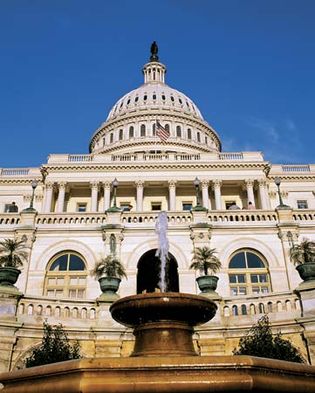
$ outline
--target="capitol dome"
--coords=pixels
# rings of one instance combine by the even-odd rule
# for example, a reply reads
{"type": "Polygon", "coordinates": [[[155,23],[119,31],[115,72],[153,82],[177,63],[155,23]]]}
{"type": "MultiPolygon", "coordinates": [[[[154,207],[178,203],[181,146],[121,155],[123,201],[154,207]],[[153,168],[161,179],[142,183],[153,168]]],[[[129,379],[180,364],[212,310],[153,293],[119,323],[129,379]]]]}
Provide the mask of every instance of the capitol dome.
{"type": "Polygon", "coordinates": [[[106,120],[93,135],[90,145],[90,152],[95,154],[114,153],[146,152],[152,150],[153,144],[155,150],[164,151],[175,151],[179,153],[195,153],[217,151],[221,151],[221,143],[216,132],[204,119],[199,109],[191,99],[181,92],[168,86],[165,82],[166,66],[158,61],[157,45],[152,43],[150,61],[143,66],[144,84],[128,93],[117,101],[110,111],[106,120]],[[157,121],[170,133],[166,141],[160,141],[155,132],[157,121]]]}

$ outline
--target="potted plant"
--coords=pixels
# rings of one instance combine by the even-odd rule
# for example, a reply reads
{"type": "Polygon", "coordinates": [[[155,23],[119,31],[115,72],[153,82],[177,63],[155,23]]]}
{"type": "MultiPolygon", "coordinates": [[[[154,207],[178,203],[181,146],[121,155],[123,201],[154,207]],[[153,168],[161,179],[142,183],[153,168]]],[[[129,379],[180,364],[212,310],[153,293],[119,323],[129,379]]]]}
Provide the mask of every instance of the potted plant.
{"type": "Polygon", "coordinates": [[[14,286],[21,272],[18,268],[23,266],[23,264],[27,262],[28,252],[27,253],[26,248],[25,240],[5,239],[0,242],[0,285],[9,286],[14,286]]]}
{"type": "Polygon", "coordinates": [[[303,239],[303,241],[299,244],[293,244],[290,250],[290,258],[292,262],[296,265],[296,269],[303,281],[315,280],[315,242],[307,239],[303,239]]]}
{"type": "Polygon", "coordinates": [[[216,249],[212,249],[206,246],[202,247],[198,247],[193,251],[193,255],[192,262],[190,266],[190,269],[198,270],[204,274],[196,279],[199,287],[202,293],[214,292],[216,290],[217,286],[218,277],[214,275],[216,273],[220,270],[221,266],[221,262],[216,255],[216,249]],[[209,271],[213,274],[209,276],[209,271]]]}
{"type": "Polygon", "coordinates": [[[94,268],[91,273],[99,282],[101,290],[105,298],[110,299],[114,299],[118,297],[116,293],[119,287],[122,277],[128,278],[127,277],[124,267],[116,256],[112,255],[110,255],[101,258],[96,264],[94,268]]]}

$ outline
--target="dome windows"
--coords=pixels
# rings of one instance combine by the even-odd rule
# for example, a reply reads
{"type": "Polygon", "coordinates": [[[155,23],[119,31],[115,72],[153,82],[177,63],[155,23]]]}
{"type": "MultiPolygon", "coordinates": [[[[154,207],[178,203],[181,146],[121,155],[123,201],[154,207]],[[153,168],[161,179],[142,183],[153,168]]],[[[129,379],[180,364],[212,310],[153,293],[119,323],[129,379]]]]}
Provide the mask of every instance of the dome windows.
{"type": "Polygon", "coordinates": [[[134,138],[134,128],[135,127],[131,126],[129,128],[129,138],[134,138]]]}
{"type": "Polygon", "coordinates": [[[119,132],[119,140],[122,140],[123,138],[123,129],[120,129],[119,132]]]}
{"type": "Polygon", "coordinates": [[[162,100],[165,101],[166,99],[165,95],[163,93],[162,95],[162,100]]]}
{"type": "Polygon", "coordinates": [[[157,97],[155,93],[154,93],[152,97],[153,100],[155,101],[157,97]]]}
{"type": "Polygon", "coordinates": [[[144,101],[147,101],[147,94],[145,94],[143,98],[144,101]]]}
{"type": "Polygon", "coordinates": [[[181,128],[180,126],[176,126],[176,136],[177,138],[181,138],[182,135],[181,128]]]}
{"type": "Polygon", "coordinates": [[[114,139],[114,136],[112,132],[110,135],[110,143],[113,143],[114,139]]]}
{"type": "Polygon", "coordinates": [[[135,103],[137,103],[139,99],[139,97],[137,95],[135,98],[135,103]]]}
{"type": "Polygon", "coordinates": [[[188,128],[187,131],[187,139],[190,140],[192,139],[192,133],[190,128],[188,128]]]}
{"type": "Polygon", "coordinates": [[[140,135],[141,137],[145,137],[146,135],[146,127],[143,123],[140,128],[140,135]]]}
{"type": "Polygon", "coordinates": [[[201,143],[199,142],[201,142],[201,138],[199,130],[197,133],[197,142],[201,143]]]}

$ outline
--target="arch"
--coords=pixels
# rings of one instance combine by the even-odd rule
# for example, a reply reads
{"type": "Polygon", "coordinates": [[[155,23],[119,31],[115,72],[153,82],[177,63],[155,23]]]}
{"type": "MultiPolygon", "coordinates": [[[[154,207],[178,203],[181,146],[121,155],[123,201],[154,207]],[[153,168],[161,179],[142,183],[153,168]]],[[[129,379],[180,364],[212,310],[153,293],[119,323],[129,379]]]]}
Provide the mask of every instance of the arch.
{"type": "Polygon", "coordinates": [[[112,132],[110,135],[110,143],[113,143],[114,141],[114,135],[112,132]]]}
{"type": "MultiPolygon", "coordinates": [[[[138,262],[137,269],[138,267],[137,276],[137,293],[150,292],[155,292],[156,288],[159,288],[160,272],[160,261],[156,254],[157,249],[151,249],[142,255],[138,262]]],[[[179,288],[178,265],[176,260],[173,255],[169,253],[169,259],[166,265],[166,291],[171,292],[178,292],[179,288]]]]}
{"type": "Polygon", "coordinates": [[[228,267],[229,280],[231,295],[233,296],[253,294],[256,295],[268,293],[271,291],[270,279],[267,262],[264,257],[260,253],[253,249],[244,248],[236,251],[232,254],[228,267]]]}
{"type": "Polygon", "coordinates": [[[178,124],[178,126],[176,126],[176,137],[181,138],[182,135],[181,128],[178,124]]]}
{"type": "Polygon", "coordinates": [[[48,296],[58,297],[81,298],[85,297],[87,280],[87,274],[86,263],[80,254],[70,250],[65,250],[65,251],[58,253],[48,262],[46,271],[44,287],[44,294],[48,296]]]}
{"type": "Polygon", "coordinates": [[[129,128],[129,138],[133,138],[134,136],[134,128],[135,127],[131,126],[129,128]]]}
{"type": "Polygon", "coordinates": [[[120,129],[119,132],[119,140],[122,140],[123,138],[123,129],[120,129]]]}

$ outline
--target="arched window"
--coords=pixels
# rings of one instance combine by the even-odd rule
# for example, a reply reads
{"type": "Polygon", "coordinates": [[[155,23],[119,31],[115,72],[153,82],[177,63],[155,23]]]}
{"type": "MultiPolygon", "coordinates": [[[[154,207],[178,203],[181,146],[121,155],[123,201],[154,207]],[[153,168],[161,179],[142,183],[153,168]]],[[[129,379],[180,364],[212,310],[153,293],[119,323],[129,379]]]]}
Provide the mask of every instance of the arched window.
{"type": "Polygon", "coordinates": [[[113,143],[114,139],[114,136],[112,132],[110,135],[110,143],[113,143]]]}
{"type": "Polygon", "coordinates": [[[54,256],[48,264],[45,280],[44,291],[44,295],[55,297],[84,298],[86,293],[86,286],[87,274],[86,265],[81,255],[73,251],[65,251],[54,256]]]}
{"type": "Polygon", "coordinates": [[[123,131],[121,128],[119,131],[119,140],[122,140],[123,138],[123,131]]]}
{"type": "Polygon", "coordinates": [[[145,137],[146,135],[146,127],[143,123],[140,128],[140,135],[141,137],[145,137]]]}
{"type": "Polygon", "coordinates": [[[233,254],[229,264],[229,275],[230,291],[232,296],[254,294],[269,293],[271,289],[270,284],[270,279],[266,263],[261,255],[253,249],[245,249],[243,250],[239,250],[233,254]]]}
{"type": "Polygon", "coordinates": [[[169,132],[170,130],[170,125],[169,124],[165,124],[164,126],[165,130],[169,132]]]}
{"type": "Polygon", "coordinates": [[[178,126],[176,128],[176,136],[179,138],[181,138],[181,134],[182,136],[181,132],[181,128],[182,127],[178,126]]]}
{"type": "Polygon", "coordinates": [[[192,133],[190,128],[188,128],[187,131],[187,139],[190,140],[192,139],[192,133]]]}
{"type": "Polygon", "coordinates": [[[152,126],[152,135],[155,136],[156,134],[156,123],[153,123],[152,126]]]}
{"type": "Polygon", "coordinates": [[[133,138],[134,136],[134,128],[135,127],[131,126],[129,128],[129,138],[133,138]]]}
{"type": "Polygon", "coordinates": [[[197,132],[197,142],[201,143],[199,142],[201,142],[200,132],[197,132]]]}

